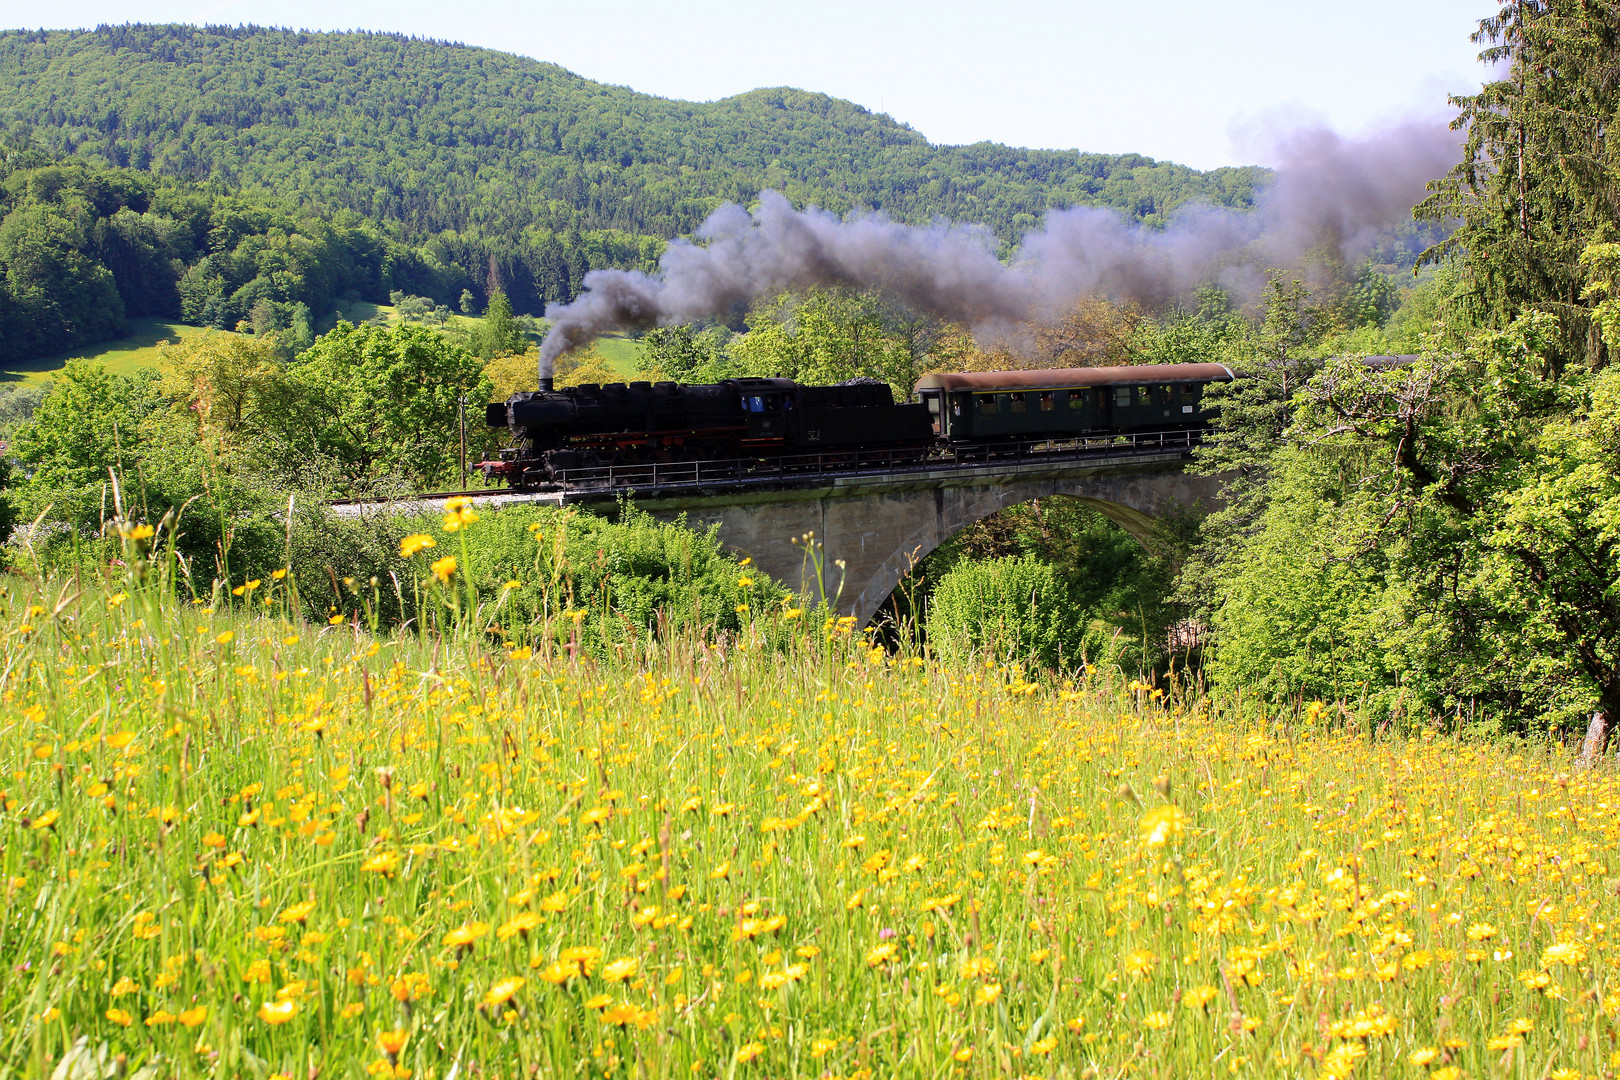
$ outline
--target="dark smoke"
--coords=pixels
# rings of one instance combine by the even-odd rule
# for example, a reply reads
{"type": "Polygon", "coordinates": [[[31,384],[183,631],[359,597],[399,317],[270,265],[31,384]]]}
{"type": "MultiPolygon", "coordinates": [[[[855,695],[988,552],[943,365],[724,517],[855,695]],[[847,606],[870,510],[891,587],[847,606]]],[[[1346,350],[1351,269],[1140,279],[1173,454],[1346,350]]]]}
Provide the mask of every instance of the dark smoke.
{"type": "Polygon", "coordinates": [[[814,208],[796,211],[781,193],[766,191],[753,215],[732,203],[717,210],[690,240],[671,241],[655,275],[615,270],[590,271],[578,299],[546,308],[552,327],[541,347],[540,374],[548,377],[558,356],[604,333],[718,318],[781,289],[837,285],[873,289],[910,307],[970,326],[982,340],[1012,341],[1017,324],[1053,319],[1086,294],[1155,306],[1186,295],[1203,282],[1218,281],[1242,295],[1255,289],[1269,267],[1291,265],[1309,250],[1325,246],[1348,264],[1363,258],[1384,231],[1409,219],[1428,182],[1446,174],[1459,155],[1458,136],[1440,123],[1406,123],[1373,137],[1351,140],[1322,129],[1297,132],[1279,141],[1276,179],[1251,213],[1205,206],[1186,206],[1163,231],[1142,228],[1109,209],[1077,208],[1050,212],[1041,226],[1026,236],[1011,266],[996,260],[993,237],[981,227],[940,224],[911,228],[868,213],[841,219],[814,208]]]}

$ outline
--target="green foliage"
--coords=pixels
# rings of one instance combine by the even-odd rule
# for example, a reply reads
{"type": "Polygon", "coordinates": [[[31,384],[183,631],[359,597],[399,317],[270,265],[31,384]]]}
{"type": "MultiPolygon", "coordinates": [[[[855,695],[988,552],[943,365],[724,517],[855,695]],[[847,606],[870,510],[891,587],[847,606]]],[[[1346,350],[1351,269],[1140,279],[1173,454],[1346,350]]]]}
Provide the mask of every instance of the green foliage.
{"type": "Polygon", "coordinates": [[[1496,15],[1482,21],[1473,39],[1484,46],[1481,57],[1504,76],[1487,83],[1479,93],[1451,99],[1460,111],[1454,126],[1466,131],[1463,162],[1419,211],[1431,220],[1460,219],[1462,225],[1428,257],[1459,257],[1458,302],[1473,321],[1504,328],[1526,308],[1558,315],[1556,361],[1597,360],[1604,346],[1591,321],[1586,269],[1578,257],[1587,244],[1620,238],[1620,203],[1615,197],[1620,165],[1606,132],[1620,105],[1620,85],[1612,76],[1613,57],[1620,46],[1620,5],[1609,0],[1503,0],[1496,15]]]}
{"type": "Polygon", "coordinates": [[[472,337],[471,348],[476,355],[485,360],[521,354],[528,348],[529,341],[514,317],[511,305],[504,291],[497,289],[492,292],[484,315],[472,337]]]}
{"type": "Polygon", "coordinates": [[[838,288],[784,294],[757,304],[747,315],[748,332],[731,341],[728,355],[739,374],[782,377],[813,385],[827,385],[859,377],[877,378],[889,383],[900,401],[909,397],[916,380],[926,371],[949,362],[948,351],[958,340],[941,319],[920,315],[883,299],[875,292],[858,293],[838,288]]]}
{"type": "Polygon", "coordinates": [[[724,327],[711,327],[699,330],[689,325],[649,329],[642,337],[641,366],[645,372],[658,378],[687,383],[711,383],[740,374],[730,355],[730,344],[735,336],[724,327]]]}
{"type": "Polygon", "coordinates": [[[346,212],[327,218],[227,196],[186,183],[155,178],[130,170],[95,168],[82,161],[0,173],[0,360],[18,360],[50,355],[121,334],[124,317],[162,316],[220,329],[243,329],[275,338],[291,352],[313,341],[315,312],[330,313],[341,296],[367,295],[380,301],[396,282],[442,291],[445,271],[346,212]]]}
{"type": "Polygon", "coordinates": [[[292,459],[313,453],[335,464],[349,484],[357,485],[396,473],[423,491],[454,473],[458,451],[458,409],[462,395],[475,404],[487,401],[491,386],[475,356],[430,329],[415,325],[355,327],[342,322],[298,357],[287,369],[285,388],[265,404],[267,436],[273,436],[292,459]]]}
{"type": "Polygon", "coordinates": [[[1215,676],[1280,695],[1367,696],[1385,712],[1489,717],[1516,727],[1580,725],[1595,708],[1620,717],[1620,458],[1615,452],[1617,377],[1610,368],[1594,378],[1556,372],[1557,330],[1549,316],[1532,314],[1501,331],[1475,331],[1459,351],[1439,350],[1405,370],[1370,371],[1352,362],[1331,364],[1305,386],[1282,449],[1271,456],[1267,504],[1253,532],[1239,539],[1217,591],[1215,676]]]}
{"type": "Polygon", "coordinates": [[[293,566],[307,613],[322,620],[330,613],[370,607],[385,624],[409,619],[424,624],[448,618],[478,597],[494,634],[507,644],[534,644],[538,634],[600,655],[617,646],[676,634],[710,640],[737,633],[751,616],[779,611],[791,597],[771,579],[742,567],[720,547],[714,529],[700,533],[680,523],[663,524],[626,505],[615,520],[556,508],[526,507],[481,513],[472,524],[447,532],[439,515],[339,518],[313,504],[301,513],[291,538],[293,566]],[[399,554],[402,536],[428,534],[436,544],[409,559],[399,554]],[[448,554],[457,560],[457,572],[441,584],[430,571],[431,562],[448,554]]]}
{"type": "Polygon", "coordinates": [[[950,660],[961,661],[982,650],[1002,661],[1033,663],[1047,669],[1076,667],[1081,661],[1079,642],[1081,630],[1068,589],[1051,564],[1029,555],[959,563],[943,576],[931,594],[926,621],[929,642],[936,652],[950,660]]]}
{"type": "Polygon", "coordinates": [[[121,467],[138,456],[143,423],[161,408],[155,373],[132,380],[108,374],[104,366],[87,361],[70,361],[53,381],[36,406],[31,418],[14,433],[9,449],[26,465],[34,486],[93,489],[106,484],[110,467],[121,467]]]}

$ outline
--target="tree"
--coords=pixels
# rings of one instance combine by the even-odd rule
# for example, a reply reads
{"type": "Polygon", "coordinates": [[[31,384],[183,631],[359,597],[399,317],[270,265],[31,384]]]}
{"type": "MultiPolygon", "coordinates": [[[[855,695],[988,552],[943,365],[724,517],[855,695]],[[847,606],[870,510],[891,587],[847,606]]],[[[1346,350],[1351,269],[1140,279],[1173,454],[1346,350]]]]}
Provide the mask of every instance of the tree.
{"type": "Polygon", "coordinates": [[[30,484],[36,487],[95,488],[107,482],[109,468],[121,468],[138,460],[143,422],[161,407],[156,374],[147,370],[132,378],[111,375],[103,364],[71,359],[56,375],[28,421],[20,426],[11,440],[11,449],[30,470],[30,484]]]}
{"type": "Polygon", "coordinates": [[[10,301],[3,343],[14,358],[48,355],[77,345],[113,337],[123,326],[124,307],[110,271],[83,253],[84,241],[69,218],[48,207],[30,206],[11,211],[0,223],[0,268],[10,301]]]}
{"type": "Polygon", "coordinates": [[[394,473],[421,489],[446,479],[454,472],[459,446],[459,405],[463,396],[475,406],[489,400],[490,385],[477,360],[469,351],[422,326],[354,326],[341,322],[289,365],[285,390],[266,410],[271,430],[294,455],[312,453],[332,461],[350,482],[361,483],[394,473]]]}
{"type": "Polygon", "coordinates": [[[1620,235],[1620,163],[1608,132],[1620,110],[1620,85],[1612,76],[1620,50],[1620,5],[1610,0],[1505,0],[1495,15],[1482,21],[1473,40],[1484,45],[1481,60],[1506,68],[1506,77],[1488,83],[1479,93],[1452,98],[1460,111],[1452,126],[1466,131],[1462,162],[1418,211],[1430,220],[1460,219],[1461,226],[1424,257],[1431,260],[1456,255],[1462,263],[1457,300],[1471,319],[1503,329],[1526,308],[1558,315],[1555,361],[1599,363],[1605,344],[1592,325],[1580,252],[1588,243],[1610,241],[1620,235]]]}
{"type": "Polygon", "coordinates": [[[262,411],[266,396],[276,393],[283,370],[276,341],[263,337],[211,332],[173,344],[164,344],[160,351],[164,372],[161,388],[166,395],[194,415],[200,428],[212,429],[229,441],[264,429],[265,418],[262,411]]]}
{"type": "Polygon", "coordinates": [[[711,327],[699,330],[690,325],[684,324],[666,328],[655,328],[647,331],[642,338],[641,368],[655,378],[685,383],[714,383],[735,373],[729,349],[733,334],[724,327],[711,327]]]}
{"type": "Polygon", "coordinates": [[[482,322],[473,334],[473,351],[479,356],[487,360],[521,353],[527,350],[528,340],[514,317],[510,303],[504,291],[497,289],[491,291],[482,322]]]}

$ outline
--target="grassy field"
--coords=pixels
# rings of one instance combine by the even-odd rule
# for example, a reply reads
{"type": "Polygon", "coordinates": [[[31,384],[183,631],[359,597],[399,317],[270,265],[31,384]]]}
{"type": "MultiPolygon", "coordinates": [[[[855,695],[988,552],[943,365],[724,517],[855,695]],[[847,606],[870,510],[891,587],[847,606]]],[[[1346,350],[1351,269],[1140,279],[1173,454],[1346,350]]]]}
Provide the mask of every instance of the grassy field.
{"type": "Polygon", "coordinates": [[[115,374],[128,375],[141,368],[158,366],[160,341],[174,342],[211,332],[205,329],[156,318],[128,319],[129,334],[124,338],[89,346],[53,357],[14,363],[0,372],[0,382],[43,383],[70,360],[80,358],[101,361],[115,374]]]}
{"type": "Polygon", "coordinates": [[[640,343],[627,337],[610,336],[599,339],[593,346],[594,351],[603,358],[607,365],[625,381],[632,381],[646,377],[639,368],[641,350],[640,343]]]}
{"type": "MultiPolygon", "coordinates": [[[[135,549],[108,583],[10,579],[0,599],[0,753],[7,774],[0,802],[0,1076],[411,1076],[842,1077],[1611,1076],[1620,998],[1613,920],[1620,784],[1611,768],[1573,774],[1553,748],[1476,744],[1429,733],[1374,738],[1352,715],[1314,705],[1299,716],[1239,719],[1222,704],[1104,680],[1048,681],[1002,665],[955,668],[872,649],[847,623],[805,625],[784,653],[755,638],[644,643],[606,663],[498,646],[499,596],[467,597],[458,569],[421,554],[423,581],[465,620],[444,638],[371,633],[348,611],[317,627],[284,617],[289,580],[270,577],[211,603],[177,603],[149,583],[135,549]]],[[[799,623],[779,607],[756,624],[799,623]]]]}

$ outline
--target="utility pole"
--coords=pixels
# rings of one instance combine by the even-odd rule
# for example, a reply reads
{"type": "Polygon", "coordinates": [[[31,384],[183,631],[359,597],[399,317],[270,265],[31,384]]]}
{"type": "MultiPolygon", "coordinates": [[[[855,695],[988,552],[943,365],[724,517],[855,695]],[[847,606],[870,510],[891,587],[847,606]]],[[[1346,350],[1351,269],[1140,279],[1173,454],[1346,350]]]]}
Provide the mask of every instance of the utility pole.
{"type": "Polygon", "coordinates": [[[461,395],[458,401],[458,412],[462,490],[466,490],[468,482],[467,440],[465,413],[467,400],[466,395],[461,395]]]}

